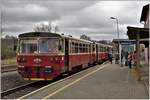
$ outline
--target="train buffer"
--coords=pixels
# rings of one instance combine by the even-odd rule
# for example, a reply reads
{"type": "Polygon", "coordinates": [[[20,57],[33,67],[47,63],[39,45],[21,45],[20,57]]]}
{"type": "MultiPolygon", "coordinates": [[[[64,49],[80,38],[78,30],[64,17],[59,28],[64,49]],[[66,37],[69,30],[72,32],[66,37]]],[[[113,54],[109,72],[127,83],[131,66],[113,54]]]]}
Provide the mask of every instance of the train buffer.
{"type": "Polygon", "coordinates": [[[136,81],[133,71],[127,67],[120,67],[120,66],[116,64],[112,64],[106,63],[107,64],[97,65],[86,70],[84,70],[78,73],[48,85],[44,87],[30,93],[19,98],[17,99],[147,99],[149,98],[146,92],[144,85],[139,82],[136,81]]]}

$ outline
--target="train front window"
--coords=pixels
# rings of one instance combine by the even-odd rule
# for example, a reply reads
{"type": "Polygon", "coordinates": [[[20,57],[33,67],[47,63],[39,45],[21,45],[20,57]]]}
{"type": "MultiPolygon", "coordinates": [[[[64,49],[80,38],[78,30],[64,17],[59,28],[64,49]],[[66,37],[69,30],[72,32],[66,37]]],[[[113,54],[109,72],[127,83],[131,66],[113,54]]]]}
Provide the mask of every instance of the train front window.
{"type": "Polygon", "coordinates": [[[36,40],[21,40],[20,43],[20,53],[37,53],[38,52],[37,49],[37,45],[38,41],[36,40]]]}
{"type": "Polygon", "coordinates": [[[53,38],[42,38],[40,39],[39,40],[39,53],[51,53],[51,54],[55,53],[59,53],[60,50],[61,52],[60,47],[60,43],[59,39],[53,38]]]}

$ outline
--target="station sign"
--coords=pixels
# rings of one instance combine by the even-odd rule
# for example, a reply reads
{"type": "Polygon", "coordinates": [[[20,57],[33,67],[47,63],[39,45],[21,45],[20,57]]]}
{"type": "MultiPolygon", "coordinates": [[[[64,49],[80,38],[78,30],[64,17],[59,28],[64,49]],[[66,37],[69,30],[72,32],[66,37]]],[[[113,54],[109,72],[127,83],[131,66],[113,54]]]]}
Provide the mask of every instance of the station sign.
{"type": "Polygon", "coordinates": [[[135,41],[120,41],[120,44],[123,45],[130,45],[135,44],[135,41]]]}

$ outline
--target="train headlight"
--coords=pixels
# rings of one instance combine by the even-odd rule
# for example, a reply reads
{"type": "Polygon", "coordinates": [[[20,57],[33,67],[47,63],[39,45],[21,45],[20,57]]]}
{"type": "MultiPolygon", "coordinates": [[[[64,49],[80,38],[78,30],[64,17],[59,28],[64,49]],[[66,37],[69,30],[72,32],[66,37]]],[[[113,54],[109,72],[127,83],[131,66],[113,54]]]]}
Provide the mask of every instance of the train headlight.
{"type": "Polygon", "coordinates": [[[45,72],[52,72],[53,71],[52,66],[45,66],[45,72]]]}
{"type": "Polygon", "coordinates": [[[21,56],[22,57],[17,57],[17,62],[22,63],[23,63],[27,62],[26,58],[21,56]]]}
{"type": "Polygon", "coordinates": [[[36,63],[40,63],[42,60],[39,58],[35,58],[34,61],[36,63]]]}
{"type": "Polygon", "coordinates": [[[17,66],[20,68],[24,68],[24,66],[17,66]]]}

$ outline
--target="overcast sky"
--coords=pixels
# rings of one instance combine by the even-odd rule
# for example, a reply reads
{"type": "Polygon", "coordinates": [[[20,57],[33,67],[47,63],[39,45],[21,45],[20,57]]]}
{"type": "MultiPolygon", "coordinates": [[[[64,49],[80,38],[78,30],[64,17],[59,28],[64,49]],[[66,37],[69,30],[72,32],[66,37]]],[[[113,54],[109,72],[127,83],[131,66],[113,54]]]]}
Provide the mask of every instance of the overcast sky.
{"type": "Polygon", "coordinates": [[[126,31],[127,33],[127,26],[143,27],[143,25],[139,22],[140,20],[142,8],[142,7],[150,2],[146,1],[94,1],[72,1],[74,0],[70,1],[64,0],[66,1],[44,0],[2,0],[1,7],[2,5],[2,15],[3,13],[2,20],[2,24],[5,33],[16,36],[21,33],[26,32],[33,31],[33,26],[37,23],[46,21],[50,21],[58,25],[60,31],[73,36],[74,37],[78,37],[82,34],[86,34],[87,35],[93,39],[98,40],[110,40],[117,37],[117,35],[116,20],[110,19],[111,16],[114,17],[118,18],[119,22],[119,30],[120,38],[127,38],[126,31]]]}

